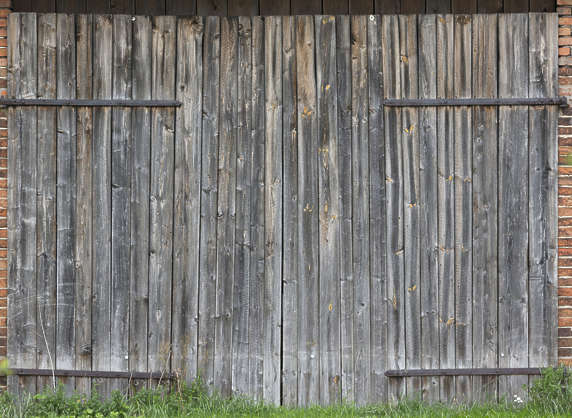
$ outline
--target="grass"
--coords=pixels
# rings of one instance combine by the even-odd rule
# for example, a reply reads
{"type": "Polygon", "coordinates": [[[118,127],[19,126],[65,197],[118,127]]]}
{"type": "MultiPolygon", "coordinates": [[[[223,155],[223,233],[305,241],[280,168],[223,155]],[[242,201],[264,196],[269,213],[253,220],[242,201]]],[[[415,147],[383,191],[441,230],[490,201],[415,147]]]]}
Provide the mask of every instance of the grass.
{"type": "Polygon", "coordinates": [[[415,401],[405,401],[393,406],[384,404],[361,407],[345,404],[329,407],[291,408],[271,406],[241,398],[225,399],[207,394],[200,382],[168,392],[164,389],[143,390],[128,398],[115,392],[110,400],[102,401],[95,391],[89,399],[78,394],[66,397],[62,388],[32,396],[25,396],[18,400],[6,393],[0,394],[0,416],[5,417],[157,417],[374,417],[378,416],[407,417],[519,417],[572,416],[572,388],[569,373],[562,368],[546,370],[530,389],[530,400],[526,403],[503,402],[492,404],[454,405],[434,404],[430,405],[415,401]]]}

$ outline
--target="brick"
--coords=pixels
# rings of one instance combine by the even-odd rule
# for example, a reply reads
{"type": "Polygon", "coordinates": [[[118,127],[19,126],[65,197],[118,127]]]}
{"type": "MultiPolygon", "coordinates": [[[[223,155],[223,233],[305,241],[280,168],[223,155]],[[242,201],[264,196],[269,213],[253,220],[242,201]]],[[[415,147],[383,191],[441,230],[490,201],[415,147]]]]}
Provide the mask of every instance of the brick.
{"type": "MultiPolygon", "coordinates": [[[[572,318],[558,318],[558,326],[572,326],[572,318]]],[[[0,325],[1,323],[1,317],[0,319],[0,325]]]]}
{"type": "Polygon", "coordinates": [[[560,278],[558,281],[558,285],[564,287],[572,287],[572,278],[560,278]]]}
{"type": "MultiPolygon", "coordinates": [[[[562,297],[558,299],[558,305],[561,306],[572,306],[572,297],[562,297]]],[[[570,335],[572,336],[572,331],[570,335]]]]}
{"type": "MultiPolygon", "coordinates": [[[[558,35],[561,36],[567,36],[571,35],[571,28],[567,27],[560,27],[558,30],[558,35]]],[[[0,32],[0,36],[3,36],[2,33],[1,29],[0,32]]]]}
{"type": "Polygon", "coordinates": [[[558,341],[559,348],[563,348],[568,347],[572,348],[572,337],[566,337],[562,338],[559,338],[558,341]]]}
{"type": "Polygon", "coordinates": [[[572,335],[572,328],[559,328],[558,331],[558,337],[571,337],[572,335]]]}
{"type": "Polygon", "coordinates": [[[12,6],[12,0],[0,0],[0,7],[5,8],[11,8],[12,6]]]}
{"type": "Polygon", "coordinates": [[[557,9],[557,13],[560,15],[570,15],[572,10],[572,8],[568,7],[558,7],[557,9]]]}
{"type": "MultiPolygon", "coordinates": [[[[559,66],[571,66],[572,64],[572,57],[559,57],[559,66]]],[[[1,60],[0,62],[0,67],[1,65],[1,60]]]]}
{"type": "Polygon", "coordinates": [[[558,253],[559,256],[572,256],[572,248],[559,248],[558,253]]]}
{"type": "Polygon", "coordinates": [[[572,0],[557,0],[557,5],[561,6],[562,5],[572,5],[572,0]]]}
{"type": "MultiPolygon", "coordinates": [[[[559,37],[558,40],[558,44],[561,46],[572,45],[572,37],[559,37]]],[[[570,18],[571,20],[572,22],[572,18],[570,18]]]]}
{"type": "Polygon", "coordinates": [[[559,348],[558,353],[559,357],[572,357],[572,348],[559,348]]]}
{"type": "Polygon", "coordinates": [[[570,55],[570,47],[559,47],[558,50],[558,55],[561,56],[566,56],[570,55]]]}
{"type": "MultiPolygon", "coordinates": [[[[558,225],[561,226],[572,226],[572,218],[565,217],[561,217],[560,219],[559,217],[558,225]]],[[[561,188],[564,189],[572,189],[572,188],[561,188]]]]}
{"type": "MultiPolygon", "coordinates": [[[[571,76],[572,74],[572,67],[562,66],[561,66],[558,71],[559,75],[562,76],[571,76]]],[[[568,108],[569,109],[563,109],[563,113],[564,112],[567,110],[572,114],[572,110],[568,110],[570,109],[568,108]]]]}
{"type": "Polygon", "coordinates": [[[572,77],[566,76],[560,76],[558,80],[559,81],[559,85],[572,85],[572,77]]]}
{"type": "MultiPolygon", "coordinates": [[[[572,188],[568,187],[560,187],[558,190],[558,194],[561,196],[568,196],[572,195],[572,188]]],[[[0,194],[2,191],[3,190],[0,190],[0,194]]],[[[572,225],[572,223],[568,224],[571,225],[572,225]]]]}

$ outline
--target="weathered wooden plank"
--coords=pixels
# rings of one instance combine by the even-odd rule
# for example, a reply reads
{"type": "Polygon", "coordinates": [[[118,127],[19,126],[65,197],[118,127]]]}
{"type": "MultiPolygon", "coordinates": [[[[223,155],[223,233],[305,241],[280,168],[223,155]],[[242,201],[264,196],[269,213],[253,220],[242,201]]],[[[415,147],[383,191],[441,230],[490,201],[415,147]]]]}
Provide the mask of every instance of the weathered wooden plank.
{"type": "MultiPolygon", "coordinates": [[[[402,125],[401,138],[403,154],[403,198],[404,246],[405,326],[406,368],[420,368],[421,354],[421,322],[420,275],[419,196],[419,137],[418,110],[413,108],[409,109],[405,108],[402,112],[402,125]]],[[[399,21],[399,41],[401,81],[401,98],[418,98],[417,51],[417,24],[415,16],[400,16],[399,21]]],[[[419,397],[421,389],[421,379],[417,378],[406,378],[407,396],[411,398],[419,397]]]]}
{"type": "MultiPolygon", "coordinates": [[[[472,248],[472,110],[468,107],[456,107],[454,116],[455,142],[454,156],[455,160],[455,321],[456,345],[456,368],[468,368],[472,367],[472,248]]],[[[454,97],[471,97],[472,91],[471,81],[472,63],[472,16],[459,15],[455,17],[454,52],[455,65],[454,70],[454,97]]],[[[456,380],[456,399],[462,401],[471,401],[471,377],[459,376],[456,380]]]]}
{"type": "Polygon", "coordinates": [[[314,15],[322,13],[322,4],[321,0],[290,0],[290,14],[295,15],[314,15]]]}
{"type": "Polygon", "coordinates": [[[290,15],[290,1],[282,1],[278,2],[273,0],[259,0],[259,8],[261,16],[281,16],[290,15]]]}
{"type": "MultiPolygon", "coordinates": [[[[76,227],[75,250],[76,275],[75,298],[75,327],[76,331],[75,352],[75,370],[91,370],[91,350],[92,336],[91,331],[92,313],[91,309],[92,301],[92,200],[92,177],[93,163],[92,159],[93,145],[93,129],[92,108],[77,108],[77,145],[76,168],[77,176],[75,209],[77,218],[76,227]]],[[[93,21],[91,16],[79,14],[76,18],[76,94],[79,99],[92,98],[92,35],[93,21]]],[[[79,392],[89,394],[91,389],[91,378],[75,378],[75,389],[79,392]]]]}
{"type": "Polygon", "coordinates": [[[319,375],[319,299],[318,276],[319,263],[318,252],[319,248],[318,185],[315,180],[318,174],[317,160],[318,144],[316,110],[315,58],[314,20],[309,16],[296,16],[296,59],[298,79],[297,88],[298,130],[298,185],[299,189],[298,210],[298,235],[299,245],[298,278],[299,282],[298,305],[298,322],[299,336],[298,357],[299,361],[298,380],[298,404],[304,406],[318,402],[320,398],[319,375]]]}
{"type": "Polygon", "coordinates": [[[380,14],[396,14],[400,13],[401,0],[374,0],[374,9],[375,13],[380,14]]]}
{"type": "Polygon", "coordinates": [[[236,152],[237,157],[236,174],[236,216],[234,258],[233,318],[232,339],[232,395],[248,395],[249,358],[249,311],[250,307],[249,288],[251,277],[250,254],[250,232],[251,216],[250,212],[251,190],[252,143],[251,138],[252,122],[252,36],[251,17],[240,17],[238,23],[238,78],[237,129],[236,152]]]}
{"type": "Polygon", "coordinates": [[[354,402],[353,351],[352,337],[353,333],[353,306],[352,255],[352,190],[351,167],[352,100],[351,87],[352,80],[351,65],[351,41],[350,20],[349,16],[336,16],[336,57],[337,79],[337,119],[339,182],[339,216],[341,220],[340,231],[340,239],[341,243],[339,260],[340,268],[340,327],[341,361],[341,396],[343,401],[354,402]]]}
{"type": "MultiPolygon", "coordinates": [[[[353,15],[366,14],[372,14],[374,11],[374,0],[349,0],[349,13],[353,15]]],[[[345,2],[339,0],[341,4],[345,4],[345,2]]]]}
{"type": "Polygon", "coordinates": [[[337,126],[336,34],[336,19],[332,16],[315,16],[316,44],[316,74],[319,147],[318,151],[319,236],[320,244],[319,258],[320,288],[319,314],[320,320],[320,402],[325,405],[329,405],[341,402],[340,361],[340,292],[339,287],[340,265],[334,261],[339,259],[340,250],[339,219],[339,186],[337,126]]]}
{"type": "MultiPolygon", "coordinates": [[[[92,256],[94,261],[92,289],[93,298],[92,307],[92,370],[111,371],[111,341],[110,337],[111,323],[110,313],[111,307],[111,230],[109,226],[111,215],[111,108],[95,108],[93,112],[93,144],[92,156],[93,160],[92,197],[93,201],[92,212],[92,256]]],[[[111,15],[99,15],[94,17],[93,74],[93,98],[110,98],[112,93],[113,26],[111,15]]],[[[109,394],[110,388],[109,381],[99,379],[97,391],[104,396],[109,394]]]]}
{"type": "MultiPolygon", "coordinates": [[[[420,108],[418,121],[420,162],[419,160],[419,215],[420,255],[420,304],[422,339],[420,367],[426,369],[439,368],[439,345],[438,290],[439,286],[438,267],[438,255],[439,251],[438,236],[438,178],[437,161],[438,157],[437,148],[437,110],[433,108],[420,108]]],[[[418,40],[419,56],[419,73],[418,77],[420,98],[436,98],[437,90],[437,30],[436,16],[432,15],[419,16],[418,40]]],[[[422,399],[431,403],[439,400],[439,379],[434,377],[422,378],[422,399]]]]}
{"type": "MultiPolygon", "coordinates": [[[[492,107],[473,108],[473,126],[472,130],[473,154],[472,159],[473,171],[472,226],[473,240],[473,266],[472,270],[473,280],[473,306],[472,337],[473,367],[497,367],[498,350],[497,345],[497,303],[498,273],[497,255],[498,245],[497,231],[498,193],[497,172],[498,166],[497,127],[497,108],[492,107]]],[[[473,16],[472,91],[473,97],[497,97],[497,15],[477,15],[473,16]]],[[[497,377],[472,377],[473,396],[475,400],[492,401],[496,400],[497,384],[497,377]]]]}
{"type": "MultiPolygon", "coordinates": [[[[111,162],[112,170],[111,179],[112,183],[111,196],[112,205],[111,220],[111,321],[111,370],[128,371],[129,331],[129,304],[124,302],[129,299],[130,257],[130,218],[131,182],[132,110],[128,108],[121,108],[117,107],[112,109],[112,147],[111,162]]],[[[116,99],[131,99],[131,77],[132,31],[131,18],[126,15],[113,15],[113,74],[112,97],[116,99]]],[[[127,390],[128,380],[118,380],[112,382],[112,387],[123,392],[127,390]]]]}
{"type": "MultiPolygon", "coordinates": [[[[147,346],[149,303],[149,237],[150,181],[151,129],[150,108],[137,108],[132,111],[133,136],[132,151],[131,194],[131,226],[130,285],[129,370],[147,372],[147,346]]],[[[138,16],[133,24],[132,69],[132,98],[137,99],[151,99],[151,76],[152,30],[151,18],[138,16]]],[[[134,381],[132,385],[134,390],[144,386],[143,382],[134,381]]]]}
{"type": "Polygon", "coordinates": [[[237,97],[237,72],[238,20],[234,18],[221,18],[220,98],[219,128],[218,185],[217,248],[216,262],[217,266],[216,295],[215,335],[214,382],[216,389],[224,396],[230,396],[232,387],[231,377],[232,351],[232,296],[234,276],[235,206],[236,176],[237,97]]]}
{"type": "MultiPolygon", "coordinates": [[[[384,110],[385,138],[386,206],[386,225],[387,231],[386,260],[388,316],[387,323],[387,368],[394,369],[405,369],[405,327],[404,272],[404,232],[403,225],[404,213],[402,143],[401,139],[402,125],[402,110],[398,108],[386,108],[384,110]]],[[[382,16],[382,49],[385,53],[383,59],[383,81],[385,98],[401,98],[402,92],[400,61],[399,24],[397,16],[382,16]]],[[[393,378],[389,380],[388,393],[388,400],[394,402],[405,395],[405,382],[403,378],[393,378]]]]}
{"type": "Polygon", "coordinates": [[[495,13],[502,12],[503,10],[503,0],[479,0],[478,2],[477,9],[478,13],[495,13]]]}
{"type": "Polygon", "coordinates": [[[175,173],[173,265],[172,347],[173,351],[172,370],[188,383],[197,377],[197,352],[199,285],[199,248],[198,244],[200,237],[200,204],[201,142],[202,84],[203,17],[179,19],[177,23],[177,38],[185,42],[177,42],[177,66],[176,97],[184,106],[176,113],[175,146],[175,173]]]}
{"type": "Polygon", "coordinates": [[[165,14],[165,1],[137,0],[130,0],[135,2],[135,13],[139,15],[157,16],[165,14]]]}
{"type": "Polygon", "coordinates": [[[451,0],[451,12],[455,14],[459,14],[461,13],[468,14],[477,12],[477,0],[451,0]]]}
{"type": "Polygon", "coordinates": [[[235,1],[228,1],[228,16],[255,16],[259,14],[259,0],[237,0],[235,1]]]}
{"type": "Polygon", "coordinates": [[[263,395],[266,402],[280,405],[281,321],[282,253],[282,216],[283,212],[282,197],[282,55],[282,20],[278,17],[267,17],[265,21],[265,133],[266,140],[265,153],[265,232],[264,317],[264,358],[263,395]]]}
{"type": "Polygon", "coordinates": [[[530,0],[529,5],[529,11],[532,12],[552,12],[556,11],[556,3],[552,1],[548,0],[530,0]]]}
{"type": "Polygon", "coordinates": [[[56,12],[61,13],[86,13],[87,9],[87,0],[56,0],[56,12]]]}
{"type": "MultiPolygon", "coordinates": [[[[165,5],[166,11],[166,15],[173,15],[188,16],[196,14],[197,0],[166,0],[165,5]]],[[[131,1],[133,0],[126,0],[131,1]]]]}
{"type": "MultiPolygon", "coordinates": [[[[174,108],[161,108],[151,110],[151,128],[150,203],[149,274],[149,319],[148,342],[148,371],[158,372],[168,370],[171,353],[171,327],[164,326],[171,323],[172,264],[173,242],[174,152],[174,131],[175,125],[174,108]]],[[[155,99],[175,99],[175,87],[176,21],[175,17],[159,16],[152,19],[153,34],[152,41],[152,82],[151,97],[155,99]]]]}
{"type": "MultiPolygon", "coordinates": [[[[455,270],[454,224],[454,131],[453,108],[437,108],[438,168],[438,234],[439,256],[439,288],[438,292],[439,308],[438,312],[439,326],[439,350],[440,368],[455,368],[455,333],[454,274],[455,270]]],[[[437,16],[437,97],[453,97],[453,37],[454,33],[453,22],[453,15],[437,16]]],[[[446,401],[454,400],[454,377],[441,377],[439,381],[440,401],[446,401]]]]}
{"type": "MultiPolygon", "coordinates": [[[[38,295],[36,285],[36,270],[37,266],[36,247],[37,196],[36,194],[38,171],[36,167],[37,139],[37,109],[11,108],[9,112],[10,128],[9,155],[9,256],[10,300],[8,304],[10,311],[8,352],[10,364],[19,367],[36,367],[37,363],[36,348],[38,295]]],[[[36,14],[16,14],[10,17],[9,25],[10,33],[9,63],[12,74],[9,87],[9,96],[17,98],[37,98],[37,85],[38,55],[36,30],[37,26],[36,14]]],[[[9,388],[14,393],[36,391],[36,377],[15,377],[9,379],[9,388]]],[[[73,362],[73,354],[63,348],[62,360],[69,358],[73,362]]]]}
{"type": "Polygon", "coordinates": [[[451,0],[426,0],[426,13],[438,13],[445,14],[451,12],[451,0]]]}
{"type": "Polygon", "coordinates": [[[387,379],[384,373],[387,368],[386,363],[387,325],[386,262],[386,244],[385,155],[384,118],[381,102],[383,98],[383,74],[381,46],[381,16],[373,16],[368,19],[367,27],[368,83],[368,96],[369,174],[369,199],[371,280],[370,282],[371,294],[371,395],[370,402],[378,403],[383,402],[387,399],[387,379]]]}
{"type": "MultiPolygon", "coordinates": [[[[322,13],[326,15],[344,15],[349,14],[349,0],[342,1],[338,0],[322,0],[322,13]]],[[[372,10],[373,8],[373,1],[372,3],[372,10]]]]}
{"type": "Polygon", "coordinates": [[[263,320],[265,253],[264,231],[265,173],[264,165],[265,157],[265,89],[264,82],[265,76],[264,59],[265,31],[263,18],[256,17],[252,19],[252,144],[252,161],[251,180],[253,187],[251,198],[251,258],[250,262],[252,273],[249,288],[250,307],[249,312],[249,395],[258,400],[263,399],[263,345],[264,325],[263,320]]]}
{"type": "Polygon", "coordinates": [[[351,69],[352,79],[352,202],[353,209],[352,236],[353,273],[354,295],[353,328],[353,342],[354,348],[353,357],[355,401],[359,406],[370,402],[371,392],[371,329],[370,318],[371,306],[370,283],[369,222],[369,152],[368,129],[368,89],[367,54],[367,16],[351,16],[351,29],[352,45],[351,49],[352,63],[351,69]]]}
{"type": "MultiPolygon", "coordinates": [[[[528,148],[528,108],[521,106],[500,106],[499,111],[499,206],[498,210],[499,228],[498,264],[499,278],[499,329],[503,330],[499,335],[499,367],[528,367],[529,322],[528,317],[528,148]]],[[[525,13],[498,16],[499,38],[499,97],[527,97],[529,84],[528,71],[528,17],[525,13]]],[[[523,397],[524,393],[522,387],[529,379],[525,376],[499,377],[499,396],[506,396],[509,400],[515,395],[523,397]]]]}
{"type": "Polygon", "coordinates": [[[197,0],[197,15],[204,16],[226,16],[228,13],[228,5],[226,0],[197,0]]]}
{"type": "Polygon", "coordinates": [[[217,187],[218,131],[219,100],[218,94],[220,63],[220,20],[216,17],[207,17],[205,21],[203,44],[203,75],[202,134],[205,140],[201,142],[201,203],[200,246],[199,252],[200,256],[199,309],[198,362],[198,372],[207,386],[212,386],[214,382],[214,338],[216,266],[217,187]]]}
{"type": "Polygon", "coordinates": [[[529,8],[528,2],[524,2],[520,0],[504,0],[504,8],[503,10],[505,14],[514,13],[528,12],[529,8]]]}
{"type": "MultiPolygon", "coordinates": [[[[557,361],[557,253],[557,152],[557,126],[558,110],[554,107],[529,107],[529,254],[529,280],[528,284],[529,296],[529,367],[541,367],[555,365],[557,361]]],[[[529,97],[550,97],[558,94],[557,75],[557,15],[534,13],[529,15],[529,97]]]]}
{"type": "Polygon", "coordinates": [[[400,13],[403,14],[421,14],[425,12],[426,7],[425,0],[401,0],[401,4],[400,13]]]}
{"type": "MultiPolygon", "coordinates": [[[[74,321],[75,299],[75,292],[74,288],[76,279],[75,269],[76,187],[76,111],[72,108],[59,108],[57,118],[57,249],[57,315],[56,338],[56,367],[64,369],[74,367],[75,351],[75,328],[68,325],[74,321]]],[[[75,42],[75,20],[73,15],[57,15],[57,96],[61,98],[75,98],[76,93],[75,70],[76,57],[75,42]]],[[[74,379],[59,379],[66,385],[66,391],[71,392],[74,388],[74,379]]]]}

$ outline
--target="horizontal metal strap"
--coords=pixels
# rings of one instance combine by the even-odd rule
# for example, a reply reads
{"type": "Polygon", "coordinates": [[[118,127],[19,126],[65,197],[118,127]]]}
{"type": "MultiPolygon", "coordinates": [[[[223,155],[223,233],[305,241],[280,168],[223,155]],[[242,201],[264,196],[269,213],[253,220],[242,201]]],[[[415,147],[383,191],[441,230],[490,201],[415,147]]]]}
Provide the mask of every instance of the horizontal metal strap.
{"type": "Polygon", "coordinates": [[[541,368],[461,368],[459,369],[420,369],[386,370],[385,375],[389,377],[404,377],[427,376],[491,376],[514,375],[541,375],[541,368]]]}
{"type": "Polygon", "coordinates": [[[52,106],[91,107],[178,107],[182,105],[181,101],[169,100],[140,100],[118,99],[102,99],[98,100],[86,99],[16,99],[4,98],[0,100],[0,106],[52,106]]]}
{"type": "Polygon", "coordinates": [[[109,371],[72,370],[54,369],[56,370],[46,369],[16,368],[11,368],[9,372],[13,375],[26,376],[47,376],[70,377],[82,377],[105,378],[150,379],[159,379],[168,380],[174,378],[174,375],[170,373],[152,372],[131,372],[109,371]]]}
{"type": "Polygon", "coordinates": [[[567,108],[568,104],[566,97],[553,97],[551,98],[444,98],[430,99],[426,98],[414,99],[383,99],[381,104],[390,107],[420,107],[443,106],[515,106],[521,105],[525,106],[534,105],[556,105],[567,108]]]}

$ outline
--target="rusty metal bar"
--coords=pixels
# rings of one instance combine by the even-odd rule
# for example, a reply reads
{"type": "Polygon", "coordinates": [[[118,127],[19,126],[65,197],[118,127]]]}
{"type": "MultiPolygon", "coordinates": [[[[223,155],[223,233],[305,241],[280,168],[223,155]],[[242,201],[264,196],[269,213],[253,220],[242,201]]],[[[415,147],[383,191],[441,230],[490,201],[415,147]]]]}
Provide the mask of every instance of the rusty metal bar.
{"type": "Polygon", "coordinates": [[[98,100],[86,99],[16,99],[4,98],[0,100],[0,106],[52,106],[89,107],[180,107],[182,102],[174,100],[155,100],[103,99],[98,100]]]}
{"type": "Polygon", "coordinates": [[[18,368],[13,368],[9,370],[12,375],[25,376],[47,376],[70,377],[82,377],[105,378],[120,378],[143,379],[159,379],[168,380],[172,379],[176,376],[172,373],[150,372],[132,372],[110,371],[69,370],[55,369],[56,370],[46,369],[18,368]]]}
{"type": "Polygon", "coordinates": [[[566,97],[553,97],[551,98],[445,98],[429,99],[425,98],[417,99],[382,99],[382,105],[390,107],[429,107],[433,106],[437,107],[442,106],[516,106],[521,105],[525,106],[542,105],[557,105],[561,107],[568,107],[568,103],[566,97]]]}
{"type": "Polygon", "coordinates": [[[386,370],[385,375],[389,377],[406,377],[429,376],[493,376],[516,375],[541,375],[541,368],[462,368],[460,369],[420,369],[386,370]]]}

